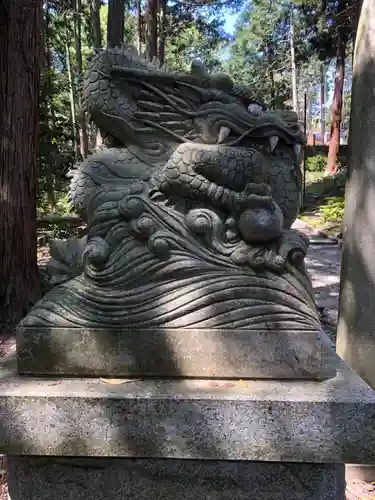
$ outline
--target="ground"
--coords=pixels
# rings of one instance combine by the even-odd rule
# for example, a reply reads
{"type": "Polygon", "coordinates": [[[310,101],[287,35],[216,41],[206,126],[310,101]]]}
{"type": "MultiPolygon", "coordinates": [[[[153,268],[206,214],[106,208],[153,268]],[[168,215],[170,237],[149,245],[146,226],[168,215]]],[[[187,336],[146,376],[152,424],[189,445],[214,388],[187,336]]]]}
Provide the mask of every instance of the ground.
{"type": "MultiPolygon", "coordinates": [[[[340,269],[340,264],[341,256],[340,245],[332,244],[327,240],[321,240],[321,244],[313,244],[310,246],[306,262],[313,284],[315,290],[317,303],[322,313],[322,322],[325,329],[333,342],[335,341],[335,330],[337,319],[337,313],[339,289],[340,269]]],[[[347,500],[375,500],[375,484],[359,482],[351,482],[347,488],[347,500]]],[[[0,500],[7,500],[7,495],[5,481],[5,476],[0,463],[0,500]]],[[[313,239],[317,235],[315,230],[301,222],[297,222],[295,227],[304,232],[313,239]]],[[[15,348],[14,340],[6,340],[2,344],[3,355],[10,355],[15,348]]],[[[45,249],[41,249],[39,253],[40,260],[46,259],[46,253],[45,249]]]]}

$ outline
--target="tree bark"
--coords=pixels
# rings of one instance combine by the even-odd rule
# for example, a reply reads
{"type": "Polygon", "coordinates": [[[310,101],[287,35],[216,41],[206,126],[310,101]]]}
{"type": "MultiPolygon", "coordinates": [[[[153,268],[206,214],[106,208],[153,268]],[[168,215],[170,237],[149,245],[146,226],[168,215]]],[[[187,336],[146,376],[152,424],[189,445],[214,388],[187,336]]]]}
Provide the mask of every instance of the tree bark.
{"type": "Polygon", "coordinates": [[[320,127],[321,143],[325,145],[325,135],[326,131],[325,124],[326,126],[325,119],[326,121],[325,112],[325,106],[326,84],[326,77],[325,73],[326,71],[325,64],[321,62],[320,69],[320,127]]]}
{"type": "Polygon", "coordinates": [[[159,43],[158,54],[160,65],[163,66],[165,61],[165,40],[166,36],[165,32],[166,16],[166,0],[158,0],[159,14],[159,43]]]}
{"type": "Polygon", "coordinates": [[[298,114],[298,108],[297,85],[297,70],[296,65],[295,44],[295,40],[294,17],[294,7],[292,4],[291,8],[290,31],[290,46],[291,60],[292,82],[292,96],[293,110],[298,114]]]}
{"type": "Polygon", "coordinates": [[[39,296],[39,283],[37,265],[36,207],[36,180],[39,107],[40,73],[42,62],[42,47],[43,13],[41,0],[1,0],[0,6],[0,191],[0,329],[11,329],[19,322],[39,296]]]}
{"type": "Polygon", "coordinates": [[[77,163],[79,161],[80,151],[79,139],[77,133],[76,126],[77,124],[76,115],[75,90],[73,74],[71,61],[71,57],[69,45],[67,40],[65,48],[66,52],[66,59],[70,90],[70,98],[71,114],[72,130],[72,134],[74,138],[74,145],[75,159],[77,163]]]}
{"type": "Polygon", "coordinates": [[[332,113],[331,132],[329,146],[327,165],[327,173],[331,174],[337,172],[337,156],[340,144],[340,135],[342,116],[343,95],[343,91],[345,75],[345,62],[346,52],[345,41],[339,30],[337,42],[337,50],[336,71],[334,85],[334,93],[332,105],[332,113]]]}
{"type": "MultiPolygon", "coordinates": [[[[74,0],[74,31],[75,45],[77,68],[77,75],[81,83],[83,76],[82,44],[82,28],[81,23],[82,5],[81,0],[74,0]]],[[[80,89],[78,92],[78,107],[79,129],[80,153],[82,158],[86,158],[88,154],[89,142],[87,128],[87,123],[82,101],[82,93],[80,89]]]]}
{"type": "Polygon", "coordinates": [[[142,42],[144,38],[143,30],[142,25],[142,9],[141,0],[136,0],[137,20],[137,36],[138,50],[138,54],[142,54],[142,42]]]}
{"type": "Polygon", "coordinates": [[[148,59],[152,60],[157,57],[158,44],[157,43],[158,39],[157,26],[157,0],[147,0],[147,8],[146,19],[147,23],[146,38],[146,51],[148,59]]]}
{"type": "Polygon", "coordinates": [[[102,46],[102,36],[101,29],[100,16],[101,0],[91,0],[91,13],[92,25],[93,43],[94,49],[100,49],[102,46]]]}
{"type": "Polygon", "coordinates": [[[125,0],[109,0],[108,5],[107,37],[107,43],[108,47],[113,47],[120,46],[124,42],[125,0]]]}
{"type": "MultiPolygon", "coordinates": [[[[50,21],[50,6],[47,1],[45,10],[44,33],[45,66],[46,72],[46,87],[44,93],[45,108],[40,107],[40,121],[44,118],[47,122],[51,119],[53,123],[55,119],[51,96],[53,92],[52,65],[51,49],[49,37],[50,21]]],[[[46,179],[46,185],[47,197],[50,208],[53,211],[56,207],[56,198],[54,188],[54,176],[51,168],[47,168],[45,173],[46,179]]],[[[49,129],[48,139],[51,143],[53,139],[51,130],[49,129]]]]}
{"type": "MultiPolygon", "coordinates": [[[[91,0],[91,12],[92,26],[93,48],[96,50],[100,50],[102,47],[102,37],[100,17],[101,0],[91,0]]],[[[103,141],[100,131],[97,128],[96,134],[95,145],[97,149],[102,145],[103,141]]]]}
{"type": "Polygon", "coordinates": [[[268,69],[268,73],[270,80],[270,94],[271,100],[269,104],[271,109],[276,109],[276,98],[275,83],[275,79],[273,67],[274,59],[274,52],[273,48],[271,44],[267,44],[267,53],[268,69]]]}

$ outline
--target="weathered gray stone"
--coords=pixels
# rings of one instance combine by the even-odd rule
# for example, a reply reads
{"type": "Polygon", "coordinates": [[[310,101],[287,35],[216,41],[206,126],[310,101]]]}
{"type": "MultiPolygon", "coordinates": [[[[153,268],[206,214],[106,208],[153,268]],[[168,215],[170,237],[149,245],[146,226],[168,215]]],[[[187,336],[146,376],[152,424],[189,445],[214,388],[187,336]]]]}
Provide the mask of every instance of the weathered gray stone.
{"type": "Polygon", "coordinates": [[[135,457],[195,459],[271,461],[329,463],[375,463],[375,392],[340,361],[337,377],[323,382],[303,381],[287,381],[211,382],[207,380],[150,380],[126,381],[118,385],[107,384],[97,379],[40,379],[18,376],[8,368],[0,385],[0,451],[6,454],[135,457]]]}
{"type": "Polygon", "coordinates": [[[325,379],[336,376],[335,367],[329,363],[322,363],[322,340],[318,336],[319,332],[271,330],[265,331],[199,329],[173,329],[155,330],[52,328],[20,328],[17,333],[18,368],[19,374],[37,375],[105,376],[109,377],[124,376],[140,376],[236,378],[313,379],[325,379]]]}
{"type": "MultiPolygon", "coordinates": [[[[22,321],[22,327],[109,328],[138,330],[147,329],[242,329],[256,331],[310,331],[319,334],[320,326],[310,282],[303,264],[309,242],[307,236],[290,228],[300,209],[301,187],[300,155],[305,138],[299,126],[297,114],[291,111],[267,110],[253,95],[251,88],[234,82],[229,75],[192,72],[184,74],[164,71],[137,54],[131,47],[121,46],[100,51],[88,62],[83,80],[82,97],[85,108],[105,137],[107,146],[88,158],[71,172],[70,200],[88,222],[87,246],[79,245],[72,280],[65,272],[64,282],[47,293],[22,321]],[[82,275],[75,276],[82,262],[82,275]]],[[[68,253],[70,269],[73,242],[55,245],[58,269],[66,268],[68,253]]]]}
{"type": "Polygon", "coordinates": [[[374,56],[375,50],[375,38],[369,35],[375,31],[375,2],[365,0],[362,5],[360,17],[360,30],[363,34],[357,41],[354,69],[357,76],[353,81],[349,148],[352,152],[350,163],[350,173],[345,190],[345,214],[343,226],[343,241],[339,315],[337,331],[337,352],[375,389],[375,261],[374,257],[375,239],[375,142],[373,133],[375,121],[375,97],[372,91],[368,92],[369,84],[375,76],[374,56]]]}
{"type": "Polygon", "coordinates": [[[133,459],[76,459],[13,457],[8,457],[9,492],[11,500],[148,500],[152,499],[171,500],[344,500],[345,494],[344,465],[322,464],[306,464],[245,462],[133,459]]]}

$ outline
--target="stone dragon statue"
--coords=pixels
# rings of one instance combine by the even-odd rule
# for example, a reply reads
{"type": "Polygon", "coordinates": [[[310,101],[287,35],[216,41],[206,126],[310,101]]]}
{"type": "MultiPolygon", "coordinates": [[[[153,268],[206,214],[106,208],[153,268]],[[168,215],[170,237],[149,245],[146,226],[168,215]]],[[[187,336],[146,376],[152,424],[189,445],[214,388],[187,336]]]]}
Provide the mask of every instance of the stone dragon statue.
{"type": "Polygon", "coordinates": [[[84,254],[84,273],[53,289],[35,306],[23,321],[22,326],[42,326],[152,328],[240,328],[253,329],[277,327],[319,330],[319,323],[310,282],[302,263],[309,243],[306,237],[290,228],[299,211],[301,186],[300,153],[305,141],[295,113],[287,111],[268,111],[246,86],[238,85],[226,73],[210,74],[198,63],[193,63],[190,74],[171,73],[137,55],[132,47],[121,47],[97,52],[88,63],[83,88],[86,113],[100,130],[106,145],[71,172],[70,200],[73,205],[88,221],[88,236],[84,254]]]}

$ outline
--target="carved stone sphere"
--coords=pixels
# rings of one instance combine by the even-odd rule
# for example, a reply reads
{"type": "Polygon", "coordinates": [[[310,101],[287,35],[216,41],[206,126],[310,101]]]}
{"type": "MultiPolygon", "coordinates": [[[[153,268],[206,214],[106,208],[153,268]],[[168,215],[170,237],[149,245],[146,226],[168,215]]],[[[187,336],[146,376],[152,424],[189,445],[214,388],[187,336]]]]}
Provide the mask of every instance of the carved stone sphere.
{"type": "Polygon", "coordinates": [[[279,207],[275,203],[272,210],[265,208],[247,208],[240,216],[237,224],[238,230],[242,238],[246,243],[253,244],[257,244],[266,243],[276,239],[281,235],[283,227],[283,215],[279,207]]]}

